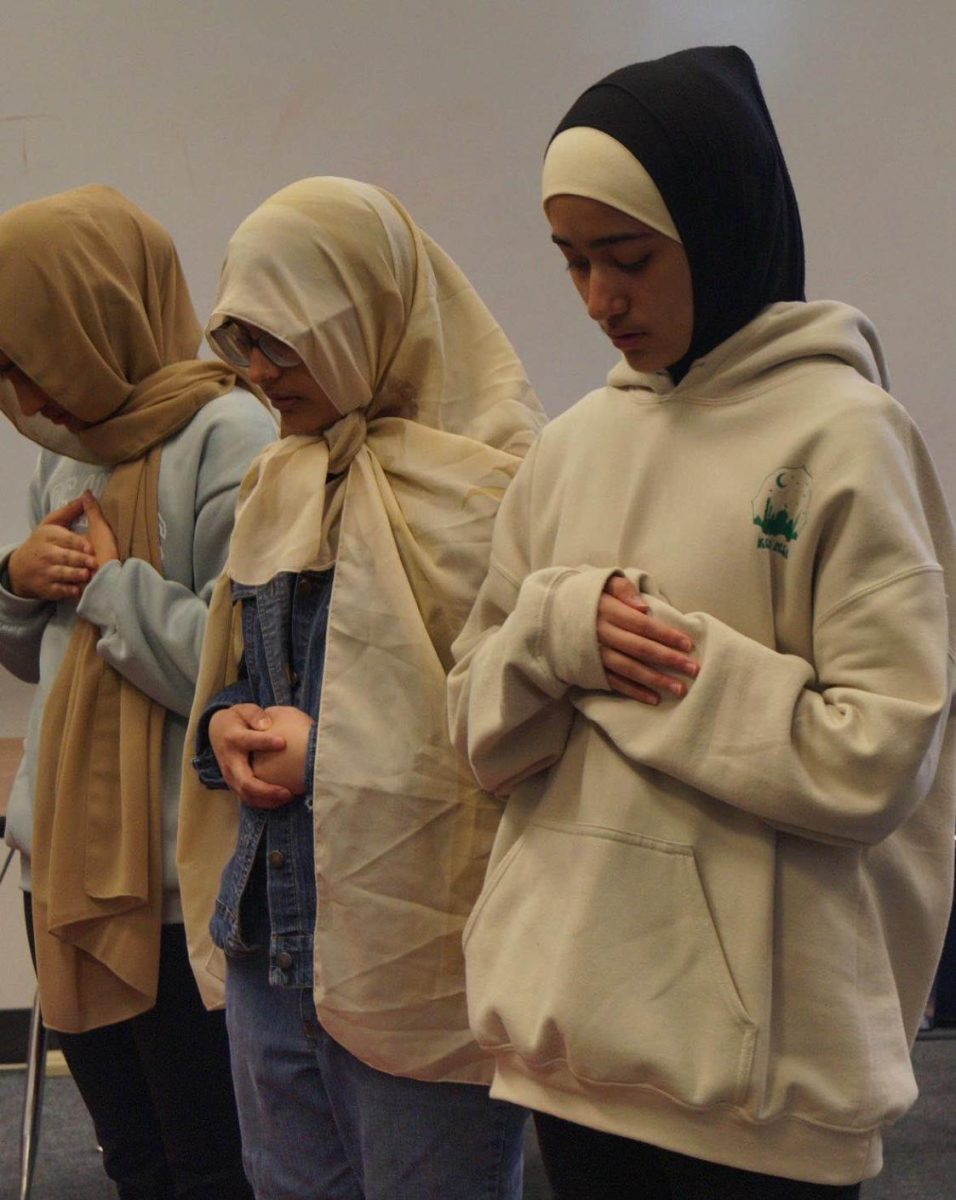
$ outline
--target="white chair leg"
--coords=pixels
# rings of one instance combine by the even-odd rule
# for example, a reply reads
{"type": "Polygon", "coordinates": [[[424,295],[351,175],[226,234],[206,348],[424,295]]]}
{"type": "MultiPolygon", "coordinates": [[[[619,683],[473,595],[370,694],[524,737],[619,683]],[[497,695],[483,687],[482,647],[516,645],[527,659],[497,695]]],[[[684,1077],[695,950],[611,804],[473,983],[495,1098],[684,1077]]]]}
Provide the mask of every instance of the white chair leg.
{"type": "Polygon", "coordinates": [[[21,1136],[21,1167],[19,1200],[29,1200],[38,1143],[45,1071],[47,1036],[40,1010],[38,991],[34,998],[29,1032],[21,1136]]]}

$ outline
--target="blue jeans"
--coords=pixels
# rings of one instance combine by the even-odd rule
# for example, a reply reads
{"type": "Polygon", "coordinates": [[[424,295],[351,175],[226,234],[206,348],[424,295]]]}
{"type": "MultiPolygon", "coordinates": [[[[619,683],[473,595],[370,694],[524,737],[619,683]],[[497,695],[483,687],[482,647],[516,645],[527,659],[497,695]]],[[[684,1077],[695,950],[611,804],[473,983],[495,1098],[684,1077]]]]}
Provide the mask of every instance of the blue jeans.
{"type": "Polygon", "coordinates": [[[246,1171],[259,1200],[519,1200],[522,1195],[524,1110],[491,1098],[486,1087],[468,1084],[423,1082],[380,1072],[361,1062],[328,1036],[317,1020],[310,988],[269,985],[269,921],[261,915],[250,922],[246,941],[259,947],[244,957],[228,959],[226,984],[227,1020],[246,1171]]]}

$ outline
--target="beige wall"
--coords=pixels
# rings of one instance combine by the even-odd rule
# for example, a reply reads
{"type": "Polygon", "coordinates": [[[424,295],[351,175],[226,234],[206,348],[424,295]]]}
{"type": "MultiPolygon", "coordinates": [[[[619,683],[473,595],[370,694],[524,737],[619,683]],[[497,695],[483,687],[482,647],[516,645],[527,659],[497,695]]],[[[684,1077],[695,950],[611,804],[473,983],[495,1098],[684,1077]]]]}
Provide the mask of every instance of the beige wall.
{"type": "MultiPolygon", "coordinates": [[[[736,42],[752,53],[793,175],[805,226],[810,294],[848,300],[868,312],[881,332],[897,392],[925,426],[956,504],[956,424],[953,419],[956,230],[951,199],[956,192],[956,4],[951,0],[529,0],[280,0],[190,0],[33,0],[5,6],[0,94],[0,207],[92,180],[114,183],[166,223],[176,237],[201,315],[208,312],[227,238],[239,221],[270,192],[300,176],[327,173],[370,179],[396,192],[472,277],[517,346],[549,411],[556,414],[601,380],[609,365],[607,341],[584,320],[538,208],[539,171],[546,140],[575,95],[611,68],[693,44],[736,42]]],[[[21,497],[33,460],[32,448],[0,434],[0,545],[24,531],[21,497]]]]}

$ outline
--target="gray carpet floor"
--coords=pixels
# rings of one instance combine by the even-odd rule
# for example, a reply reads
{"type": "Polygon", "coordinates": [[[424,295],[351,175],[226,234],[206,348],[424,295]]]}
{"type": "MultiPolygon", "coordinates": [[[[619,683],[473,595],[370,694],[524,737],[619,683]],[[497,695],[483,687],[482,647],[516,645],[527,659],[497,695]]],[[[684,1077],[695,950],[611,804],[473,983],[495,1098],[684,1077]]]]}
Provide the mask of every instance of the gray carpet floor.
{"type": "MultiPolygon", "coordinates": [[[[881,1176],[863,1187],[864,1200],[956,1200],[956,1038],[927,1038],[917,1043],[914,1060],[922,1094],[913,1109],[887,1136],[886,1166],[881,1176]]],[[[70,1077],[50,1078],[46,1082],[39,1150],[31,1200],[114,1200],[116,1193],[103,1173],[89,1119],[70,1077]]],[[[19,1192],[19,1137],[23,1076],[19,1070],[0,1071],[0,1200],[17,1200],[19,1192]]],[[[532,1134],[529,1130],[524,1200],[546,1200],[550,1196],[532,1134]]]]}

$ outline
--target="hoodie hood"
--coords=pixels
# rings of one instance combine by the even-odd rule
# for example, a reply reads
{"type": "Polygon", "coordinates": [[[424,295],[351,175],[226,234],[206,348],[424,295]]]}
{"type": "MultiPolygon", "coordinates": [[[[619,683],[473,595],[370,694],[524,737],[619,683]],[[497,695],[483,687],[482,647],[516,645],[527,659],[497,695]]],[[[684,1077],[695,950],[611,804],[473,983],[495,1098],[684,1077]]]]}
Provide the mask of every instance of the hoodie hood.
{"type": "Polygon", "coordinates": [[[666,371],[650,374],[634,371],[623,359],[610,372],[606,381],[611,388],[698,400],[720,400],[739,397],[751,388],[767,387],[776,371],[793,369],[802,360],[828,359],[843,362],[869,382],[889,391],[889,379],[881,346],[873,323],[856,308],[834,301],[776,303],[696,362],[676,386],[666,371]]]}

